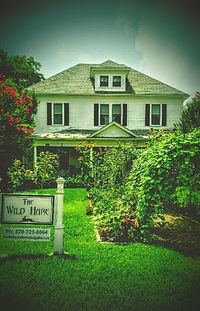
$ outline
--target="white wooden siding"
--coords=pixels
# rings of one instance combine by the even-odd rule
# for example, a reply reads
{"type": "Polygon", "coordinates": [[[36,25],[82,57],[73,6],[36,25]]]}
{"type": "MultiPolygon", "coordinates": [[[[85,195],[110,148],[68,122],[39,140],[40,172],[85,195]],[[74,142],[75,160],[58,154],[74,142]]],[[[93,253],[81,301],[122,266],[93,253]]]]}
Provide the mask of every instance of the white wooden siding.
{"type": "Polygon", "coordinates": [[[39,101],[40,101],[37,114],[35,119],[36,121],[36,133],[45,133],[59,131],[70,128],[81,129],[86,129],[97,130],[101,128],[101,126],[94,126],[94,102],[99,104],[103,103],[114,104],[127,104],[127,126],[130,130],[139,129],[147,129],[151,127],[145,126],[145,104],[167,104],[167,126],[164,128],[173,128],[174,123],[178,121],[181,115],[183,105],[180,99],[159,99],[153,98],[145,99],[134,97],[126,96],[111,96],[107,97],[103,96],[87,96],[83,97],[73,96],[45,96],[43,97],[38,97],[39,101]],[[69,103],[69,126],[59,125],[47,125],[47,102],[58,103],[69,103]]]}

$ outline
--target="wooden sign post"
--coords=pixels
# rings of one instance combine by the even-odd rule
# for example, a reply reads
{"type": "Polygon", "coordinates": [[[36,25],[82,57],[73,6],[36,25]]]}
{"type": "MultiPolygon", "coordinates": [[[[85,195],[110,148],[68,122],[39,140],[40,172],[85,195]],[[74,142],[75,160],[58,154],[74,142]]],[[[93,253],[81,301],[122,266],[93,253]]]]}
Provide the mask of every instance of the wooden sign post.
{"type": "Polygon", "coordinates": [[[64,253],[64,235],[63,214],[64,192],[64,178],[60,177],[56,180],[57,186],[56,196],[47,195],[11,194],[0,194],[0,223],[10,225],[9,227],[3,227],[3,235],[4,239],[10,240],[43,241],[50,241],[50,229],[44,229],[33,227],[34,226],[28,228],[24,225],[54,225],[54,244],[53,255],[58,256],[62,255],[67,258],[72,258],[74,257],[64,253]],[[20,224],[24,227],[12,227],[13,224],[20,224]],[[55,218],[54,215],[54,200],[55,202],[55,218]]]}
{"type": "Polygon", "coordinates": [[[62,255],[64,251],[64,233],[63,216],[63,212],[64,192],[64,178],[60,177],[55,181],[57,182],[56,201],[56,219],[55,223],[54,240],[54,255],[62,255]]]}

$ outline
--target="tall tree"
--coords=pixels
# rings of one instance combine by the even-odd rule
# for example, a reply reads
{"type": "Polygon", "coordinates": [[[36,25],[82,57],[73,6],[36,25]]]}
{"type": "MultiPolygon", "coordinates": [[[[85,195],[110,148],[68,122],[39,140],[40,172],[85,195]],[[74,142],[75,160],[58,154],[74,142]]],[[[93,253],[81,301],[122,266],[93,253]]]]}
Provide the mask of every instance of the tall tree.
{"type": "Polygon", "coordinates": [[[178,123],[175,124],[176,128],[180,129],[181,131],[185,133],[189,132],[195,128],[196,128],[200,127],[200,93],[198,92],[197,92],[194,98],[187,104],[183,110],[182,115],[178,123]]]}
{"type": "Polygon", "coordinates": [[[41,64],[35,60],[32,56],[28,57],[27,56],[9,55],[4,51],[0,49],[0,73],[4,74],[6,78],[12,79],[13,82],[17,85],[19,89],[23,89],[44,79],[44,75],[39,72],[41,67],[41,64]]]}

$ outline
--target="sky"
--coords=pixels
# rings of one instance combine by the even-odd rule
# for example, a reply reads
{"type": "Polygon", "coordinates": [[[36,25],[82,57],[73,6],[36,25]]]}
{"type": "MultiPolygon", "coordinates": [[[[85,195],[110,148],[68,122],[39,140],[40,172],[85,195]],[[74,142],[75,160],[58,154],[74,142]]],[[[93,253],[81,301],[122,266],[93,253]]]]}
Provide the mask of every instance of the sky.
{"type": "Polygon", "coordinates": [[[199,20],[200,4],[199,0],[121,0],[53,0],[31,0],[27,1],[17,0],[1,0],[0,9],[0,48],[6,51],[11,55],[21,55],[32,56],[42,65],[41,71],[46,78],[80,63],[100,63],[109,59],[126,65],[179,89],[191,95],[200,90],[200,24],[199,20]]]}

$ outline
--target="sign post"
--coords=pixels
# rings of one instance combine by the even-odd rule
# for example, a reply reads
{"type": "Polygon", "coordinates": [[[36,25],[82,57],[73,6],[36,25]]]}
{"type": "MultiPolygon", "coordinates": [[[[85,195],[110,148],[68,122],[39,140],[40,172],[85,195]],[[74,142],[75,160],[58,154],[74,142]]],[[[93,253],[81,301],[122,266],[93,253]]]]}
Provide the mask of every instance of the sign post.
{"type": "Polygon", "coordinates": [[[55,181],[57,182],[56,201],[56,218],[54,236],[54,255],[61,255],[63,254],[64,244],[64,233],[63,216],[63,212],[64,192],[64,178],[60,177],[55,181]]]}

